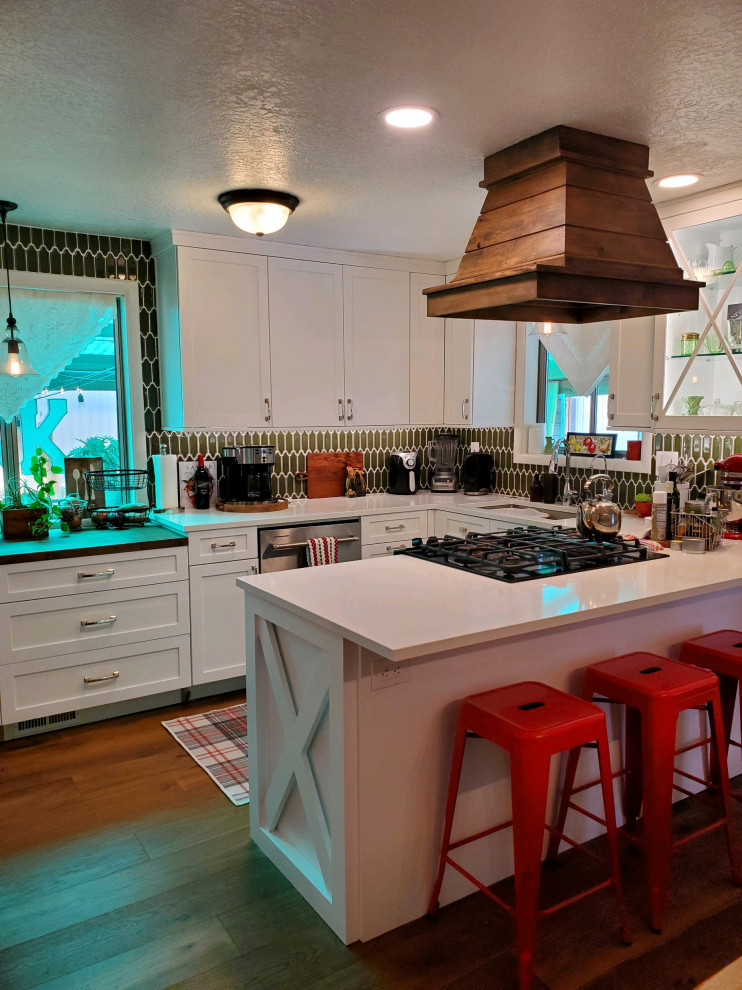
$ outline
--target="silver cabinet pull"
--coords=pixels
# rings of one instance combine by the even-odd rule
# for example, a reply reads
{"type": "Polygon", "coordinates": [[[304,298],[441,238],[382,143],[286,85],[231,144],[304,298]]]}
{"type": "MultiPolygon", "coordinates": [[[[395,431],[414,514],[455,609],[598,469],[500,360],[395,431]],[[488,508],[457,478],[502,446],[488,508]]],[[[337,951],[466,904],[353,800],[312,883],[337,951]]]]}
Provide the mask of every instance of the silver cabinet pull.
{"type": "Polygon", "coordinates": [[[272,416],[270,399],[266,397],[264,401],[266,408],[266,413],[264,417],[265,421],[268,422],[271,420],[272,416]]]}
{"type": "Polygon", "coordinates": [[[250,573],[253,574],[257,574],[258,570],[257,565],[252,564],[250,569],[250,573]]]}
{"type": "Polygon", "coordinates": [[[397,525],[385,525],[385,531],[389,532],[394,531],[400,531],[406,528],[405,524],[401,524],[397,525]]]}
{"type": "Polygon", "coordinates": [[[104,571],[98,572],[78,572],[77,576],[79,580],[93,579],[108,578],[114,576],[114,568],[111,568],[104,571]]]}
{"type": "Polygon", "coordinates": [[[348,412],[347,413],[347,420],[352,422],[353,418],[353,400],[350,398],[346,400],[348,412]]]}
{"type": "Polygon", "coordinates": [[[87,627],[113,624],[117,619],[116,615],[96,620],[86,620],[84,619],[80,620],[81,627],[87,627]]]}
{"type": "Polygon", "coordinates": [[[656,392],[651,395],[650,402],[650,419],[653,421],[658,421],[659,416],[654,413],[655,408],[655,404],[660,398],[660,392],[656,392]]]}
{"type": "Polygon", "coordinates": [[[84,677],[83,680],[85,684],[88,684],[117,679],[120,675],[119,671],[114,671],[110,674],[99,677],[84,677]]]}
{"type": "Polygon", "coordinates": [[[386,552],[391,552],[395,550],[396,549],[402,549],[406,546],[403,542],[399,544],[393,545],[387,545],[386,550],[388,551],[386,552]]]}
{"type": "Polygon", "coordinates": [[[467,407],[469,403],[469,399],[465,397],[462,401],[462,412],[461,412],[463,420],[467,420],[468,416],[467,407]]]}
{"type": "Polygon", "coordinates": [[[211,548],[213,551],[225,549],[232,549],[236,547],[236,541],[231,541],[226,543],[219,543],[211,542],[211,548]]]}
{"type": "Polygon", "coordinates": [[[344,421],[344,403],[342,398],[338,399],[339,410],[339,414],[338,418],[340,422],[344,421]]]}

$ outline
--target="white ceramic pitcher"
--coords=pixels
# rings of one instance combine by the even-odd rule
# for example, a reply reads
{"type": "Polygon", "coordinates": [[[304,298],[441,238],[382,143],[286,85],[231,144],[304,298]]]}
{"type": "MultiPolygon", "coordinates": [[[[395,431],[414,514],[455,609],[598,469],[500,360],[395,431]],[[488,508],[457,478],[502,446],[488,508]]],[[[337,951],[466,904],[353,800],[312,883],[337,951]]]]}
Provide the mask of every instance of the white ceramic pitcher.
{"type": "Polygon", "coordinates": [[[742,247],[730,246],[708,243],[706,245],[708,252],[708,267],[711,272],[731,273],[735,271],[742,257],[742,247]]]}

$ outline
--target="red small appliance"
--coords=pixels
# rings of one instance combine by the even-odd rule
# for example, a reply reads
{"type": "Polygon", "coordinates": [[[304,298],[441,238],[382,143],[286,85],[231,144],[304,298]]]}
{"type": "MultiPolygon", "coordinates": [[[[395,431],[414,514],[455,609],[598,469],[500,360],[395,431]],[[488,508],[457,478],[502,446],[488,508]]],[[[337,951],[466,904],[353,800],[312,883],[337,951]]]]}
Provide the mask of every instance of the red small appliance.
{"type": "Polygon", "coordinates": [[[736,454],[714,463],[714,467],[719,473],[719,483],[718,487],[729,493],[729,499],[728,506],[729,510],[725,524],[725,539],[742,540],[742,455],[736,454]]]}

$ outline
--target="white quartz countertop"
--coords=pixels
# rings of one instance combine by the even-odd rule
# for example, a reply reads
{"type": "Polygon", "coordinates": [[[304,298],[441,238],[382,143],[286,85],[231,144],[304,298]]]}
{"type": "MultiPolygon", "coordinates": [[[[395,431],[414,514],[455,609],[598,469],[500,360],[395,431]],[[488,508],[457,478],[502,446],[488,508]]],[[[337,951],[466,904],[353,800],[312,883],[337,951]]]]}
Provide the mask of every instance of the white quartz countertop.
{"type": "Polygon", "coordinates": [[[739,589],[742,615],[742,543],[727,540],[718,551],[697,555],[667,550],[668,558],[606,568],[591,572],[539,579],[513,585],[401,555],[239,578],[237,583],[254,599],[269,601],[363,646],[388,659],[399,661],[563,625],[729,589],[739,589]]]}
{"type": "MultiPolygon", "coordinates": [[[[158,513],[155,518],[158,523],[183,534],[210,528],[237,526],[283,526],[305,522],[360,517],[364,515],[420,509],[443,509],[478,512],[484,507],[484,516],[489,515],[485,507],[501,504],[518,503],[529,508],[529,500],[500,494],[469,496],[459,493],[448,494],[420,491],[414,495],[371,494],[361,498],[353,498],[291,499],[286,510],[254,513],[231,513],[213,509],[199,511],[192,509],[158,513]]],[[[560,503],[554,506],[541,506],[543,510],[563,508],[560,503]]],[[[508,513],[515,520],[521,516],[518,512],[508,513]]],[[[533,504],[531,508],[539,508],[533,504]]]]}

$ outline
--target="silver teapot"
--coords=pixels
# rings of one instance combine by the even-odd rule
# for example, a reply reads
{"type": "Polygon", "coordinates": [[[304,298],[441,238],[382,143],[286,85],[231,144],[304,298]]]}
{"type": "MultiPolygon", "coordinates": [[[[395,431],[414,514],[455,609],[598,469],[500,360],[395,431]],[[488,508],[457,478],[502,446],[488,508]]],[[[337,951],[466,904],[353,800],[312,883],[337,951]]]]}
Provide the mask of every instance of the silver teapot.
{"type": "Polygon", "coordinates": [[[620,530],[622,516],[620,507],[611,500],[613,489],[611,477],[605,473],[598,473],[590,476],[585,482],[583,500],[577,507],[577,527],[582,536],[590,540],[603,541],[609,541],[615,539],[620,530]],[[600,495],[592,494],[591,489],[592,484],[599,481],[603,481],[603,489],[600,495]]]}

